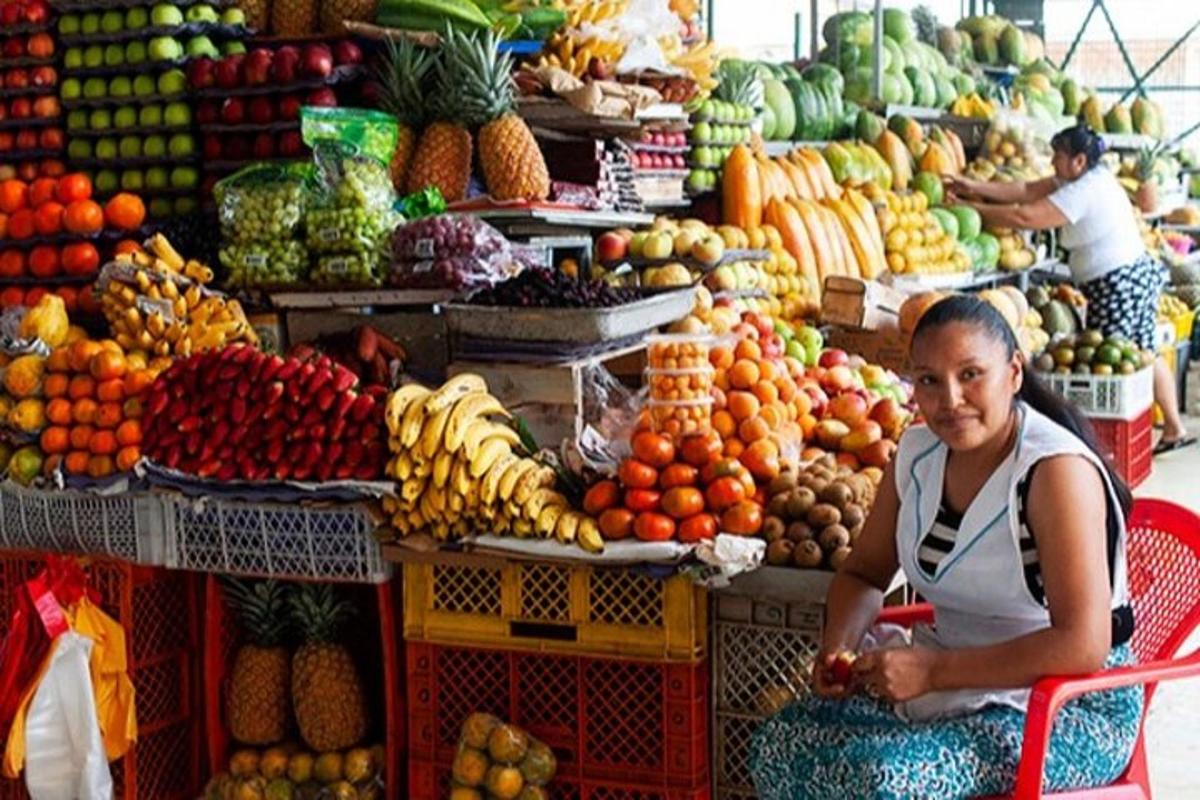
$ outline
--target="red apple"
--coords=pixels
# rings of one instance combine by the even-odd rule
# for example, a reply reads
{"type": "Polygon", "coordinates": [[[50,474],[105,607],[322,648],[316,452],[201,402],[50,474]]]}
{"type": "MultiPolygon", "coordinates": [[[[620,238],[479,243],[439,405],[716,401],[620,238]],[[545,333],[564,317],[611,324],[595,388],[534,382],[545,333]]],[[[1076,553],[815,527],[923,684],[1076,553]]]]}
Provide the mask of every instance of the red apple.
{"type": "Polygon", "coordinates": [[[849,360],[849,356],[845,351],[834,348],[823,350],[818,359],[818,365],[827,369],[836,366],[847,364],[849,360]]]}
{"type": "Polygon", "coordinates": [[[225,98],[221,106],[220,113],[222,122],[232,125],[242,123],[245,118],[245,105],[241,99],[237,97],[225,98]]]}
{"type": "Polygon", "coordinates": [[[249,86],[265,85],[270,79],[273,56],[272,51],[266,48],[256,48],[247,54],[243,63],[244,83],[249,86]]]}
{"type": "Polygon", "coordinates": [[[280,120],[290,121],[299,119],[302,103],[300,99],[297,95],[285,95],[278,100],[278,116],[280,120]]]}
{"type": "Polygon", "coordinates": [[[226,56],[219,61],[214,68],[216,85],[222,88],[230,89],[240,86],[242,82],[242,64],[244,58],[242,54],[232,54],[226,56]]]}
{"type": "Polygon", "coordinates": [[[271,67],[271,76],[276,84],[288,84],[296,81],[300,60],[300,50],[294,46],[286,45],[275,51],[271,67]]]}
{"type": "Polygon", "coordinates": [[[201,102],[197,107],[196,112],[196,119],[199,124],[203,125],[207,125],[215,123],[220,119],[219,105],[214,101],[206,101],[201,102]]]}
{"type": "Polygon", "coordinates": [[[853,388],[855,384],[853,371],[846,365],[838,365],[827,369],[821,381],[821,385],[827,392],[836,393],[847,391],[853,388]]]}
{"type": "Polygon", "coordinates": [[[5,74],[4,81],[5,88],[24,88],[29,86],[29,73],[24,69],[11,69],[5,74]]]}
{"type": "Polygon", "coordinates": [[[37,147],[38,135],[36,131],[29,129],[23,129],[17,132],[15,143],[18,150],[31,150],[37,147]]]}
{"type": "Polygon", "coordinates": [[[890,462],[897,449],[897,444],[890,439],[884,438],[873,443],[864,448],[858,456],[863,465],[882,469],[890,462]]]}
{"type": "Polygon", "coordinates": [[[343,39],[336,42],[333,47],[332,53],[335,64],[339,66],[344,65],[356,65],[362,63],[363,59],[363,55],[361,49],[353,42],[348,39],[343,39]]]}
{"type": "Polygon", "coordinates": [[[30,82],[33,86],[40,87],[45,87],[54,86],[57,82],[57,74],[54,68],[50,66],[40,66],[32,69],[30,73],[30,82]]]}
{"type": "Polygon", "coordinates": [[[52,128],[43,129],[39,136],[39,146],[45,149],[55,150],[63,148],[64,143],[64,135],[61,128],[52,128]]]}
{"type": "Polygon", "coordinates": [[[267,96],[260,95],[250,99],[247,108],[247,114],[250,120],[256,124],[265,125],[271,123],[275,117],[275,110],[271,99],[267,96]]]}
{"type": "Polygon", "coordinates": [[[0,131],[0,151],[9,151],[13,149],[15,144],[15,136],[13,132],[9,131],[0,131]]]}
{"type": "Polygon", "coordinates": [[[875,403],[870,412],[869,418],[879,423],[885,437],[898,441],[909,421],[910,413],[892,398],[888,397],[882,399],[875,403]]]}
{"type": "Polygon", "coordinates": [[[804,386],[804,390],[809,396],[812,403],[812,412],[813,416],[819,419],[823,416],[827,408],[829,401],[828,396],[825,391],[815,384],[809,384],[804,386]]]}
{"type": "Polygon", "coordinates": [[[38,166],[35,162],[29,161],[25,161],[20,164],[17,169],[17,178],[24,181],[28,182],[32,181],[38,177],[38,166]]]}
{"type": "Polygon", "coordinates": [[[49,8],[47,3],[42,0],[31,0],[24,5],[23,12],[24,20],[33,25],[45,23],[49,16],[49,8]]]}
{"type": "Polygon", "coordinates": [[[203,138],[202,148],[203,156],[206,160],[211,161],[220,160],[222,155],[222,142],[220,137],[215,135],[208,135],[203,138]]]}
{"type": "MultiPolygon", "coordinates": [[[[20,97],[12,99],[9,110],[11,117],[15,119],[28,118],[32,116],[33,112],[33,105],[28,97],[20,97]]],[[[40,101],[44,99],[55,99],[42,97],[37,99],[40,101]]]]}
{"type": "Polygon", "coordinates": [[[860,424],[868,420],[869,407],[866,401],[856,393],[848,392],[838,395],[830,400],[827,411],[828,415],[841,421],[852,427],[860,424]]]}
{"type": "Polygon", "coordinates": [[[849,687],[853,679],[852,666],[856,659],[856,655],[848,650],[837,653],[828,671],[829,682],[835,686],[849,687]]]}
{"type": "Polygon", "coordinates": [[[225,159],[240,161],[246,160],[249,156],[250,152],[250,145],[248,140],[242,136],[228,136],[223,138],[223,155],[225,159]]]}
{"type": "Polygon", "coordinates": [[[882,440],[882,429],[878,423],[870,420],[865,420],[851,427],[851,432],[843,438],[840,444],[841,450],[859,456],[868,447],[882,440]]]}
{"type": "Polygon", "coordinates": [[[760,335],[758,329],[752,325],[746,322],[742,322],[732,329],[732,333],[740,339],[748,338],[755,341],[760,340],[760,335]]]}
{"type": "Polygon", "coordinates": [[[275,143],[273,134],[263,132],[257,135],[254,139],[252,147],[253,156],[258,159],[268,159],[274,156],[275,152],[275,143]]]}
{"type": "Polygon", "coordinates": [[[19,58],[25,55],[26,51],[25,41],[19,36],[15,36],[7,39],[4,43],[1,51],[6,58],[19,58]]]}
{"type": "Polygon", "coordinates": [[[627,244],[625,239],[618,234],[609,231],[598,238],[597,245],[597,256],[601,262],[614,262],[625,258],[627,253],[627,244]]]}
{"type": "Polygon", "coordinates": [[[16,2],[8,2],[0,6],[0,23],[6,27],[14,26],[20,23],[22,19],[22,8],[20,4],[16,2]]]}
{"type": "Polygon", "coordinates": [[[309,93],[306,100],[306,104],[311,106],[328,107],[336,107],[338,104],[337,97],[333,90],[327,87],[322,87],[309,93]]]}
{"type": "Polygon", "coordinates": [[[328,47],[322,44],[311,44],[306,46],[302,52],[300,65],[301,71],[306,77],[319,78],[327,77],[333,71],[333,56],[328,47]]]}
{"type": "Polygon", "coordinates": [[[281,156],[290,158],[302,155],[304,150],[304,146],[301,134],[297,131],[287,131],[279,136],[278,153],[281,156]]]}
{"type": "Polygon", "coordinates": [[[55,42],[52,36],[47,33],[38,33],[30,36],[25,46],[29,55],[36,58],[47,58],[53,55],[55,50],[55,42]]]}
{"type": "Polygon", "coordinates": [[[203,89],[212,87],[216,83],[215,70],[216,61],[208,57],[201,57],[189,63],[187,71],[188,83],[192,89],[203,89]]]}

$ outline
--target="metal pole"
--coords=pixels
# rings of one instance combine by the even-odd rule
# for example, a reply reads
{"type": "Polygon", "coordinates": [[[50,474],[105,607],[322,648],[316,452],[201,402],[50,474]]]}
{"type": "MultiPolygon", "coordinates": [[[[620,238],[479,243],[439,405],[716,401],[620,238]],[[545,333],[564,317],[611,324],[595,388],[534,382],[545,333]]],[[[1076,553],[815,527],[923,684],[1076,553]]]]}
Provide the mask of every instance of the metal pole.
{"type": "Polygon", "coordinates": [[[1100,0],[1095,0],[1086,14],[1082,24],[1063,59],[1059,67],[1060,70],[1065,70],[1080,42],[1084,33],[1087,28],[1100,0]]]}
{"type": "Polygon", "coordinates": [[[1095,0],[1104,16],[1108,24],[1127,68],[1137,85],[1138,77],[1137,70],[1128,53],[1118,30],[1110,15],[1106,6],[1104,0],[1095,0]]]}
{"type": "Polygon", "coordinates": [[[715,25],[714,12],[715,0],[706,0],[705,13],[706,38],[710,41],[714,39],[714,33],[715,25]]]}
{"type": "Polygon", "coordinates": [[[873,35],[873,45],[874,58],[872,84],[873,97],[878,101],[882,102],[882,49],[883,29],[882,0],[875,0],[874,4],[873,35]]]}
{"type": "Polygon", "coordinates": [[[809,58],[814,62],[817,60],[820,49],[819,30],[820,19],[819,12],[819,0],[810,0],[810,47],[809,58]]]}
{"type": "Polygon", "coordinates": [[[1135,84],[1119,98],[1118,102],[1123,102],[1132,92],[1137,91],[1144,95],[1143,84],[1173,53],[1189,39],[1192,34],[1200,25],[1199,19],[1166,51],[1139,77],[1135,76],[1135,84]]]}
{"type": "Polygon", "coordinates": [[[798,11],[794,13],[793,24],[793,61],[798,62],[801,57],[801,15],[798,11]]]}

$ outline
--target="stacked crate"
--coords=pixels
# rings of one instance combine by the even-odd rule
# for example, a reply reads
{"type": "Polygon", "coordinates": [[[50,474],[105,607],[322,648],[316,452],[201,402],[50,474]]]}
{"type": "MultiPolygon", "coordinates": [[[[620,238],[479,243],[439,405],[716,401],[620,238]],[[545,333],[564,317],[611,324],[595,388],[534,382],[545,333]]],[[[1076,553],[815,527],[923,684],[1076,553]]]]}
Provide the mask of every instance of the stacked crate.
{"type": "Polygon", "coordinates": [[[431,800],[449,795],[451,767],[463,721],[473,712],[486,712],[520,726],[552,748],[558,759],[558,774],[548,787],[551,798],[577,800],[706,800],[711,796],[708,766],[709,725],[706,594],[683,575],[661,578],[630,570],[536,562],[495,561],[462,557],[462,561],[406,564],[404,577],[408,712],[409,799],[431,800]]]}

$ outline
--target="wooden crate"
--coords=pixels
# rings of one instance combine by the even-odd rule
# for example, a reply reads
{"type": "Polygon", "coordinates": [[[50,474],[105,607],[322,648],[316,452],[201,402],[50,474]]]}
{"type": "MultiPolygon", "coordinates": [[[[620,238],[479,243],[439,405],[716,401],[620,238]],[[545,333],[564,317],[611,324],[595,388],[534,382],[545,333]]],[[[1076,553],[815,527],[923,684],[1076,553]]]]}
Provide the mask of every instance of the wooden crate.
{"type": "Polygon", "coordinates": [[[351,329],[359,325],[370,324],[393,339],[404,348],[408,355],[406,370],[415,374],[425,381],[440,381],[444,378],[448,359],[448,337],[443,317],[431,308],[424,309],[400,310],[375,309],[374,313],[366,313],[361,309],[342,308],[337,309],[290,310],[285,312],[287,335],[289,343],[310,341],[322,335],[351,329]]]}

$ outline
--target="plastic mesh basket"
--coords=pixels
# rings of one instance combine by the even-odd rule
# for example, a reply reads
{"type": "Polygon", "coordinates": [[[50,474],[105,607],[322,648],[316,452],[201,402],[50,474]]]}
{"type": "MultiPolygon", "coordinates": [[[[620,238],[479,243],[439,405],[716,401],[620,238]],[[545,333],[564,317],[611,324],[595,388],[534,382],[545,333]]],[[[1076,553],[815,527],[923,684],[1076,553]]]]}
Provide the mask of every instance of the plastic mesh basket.
{"type": "MultiPolygon", "coordinates": [[[[682,789],[665,787],[657,785],[638,785],[628,780],[597,781],[577,780],[557,775],[545,788],[551,800],[708,800],[712,796],[708,786],[682,789]]],[[[442,800],[450,796],[451,776],[448,766],[416,761],[409,764],[410,783],[407,800],[442,800]]]]}
{"type": "Polygon", "coordinates": [[[1137,417],[1153,404],[1153,371],[1149,366],[1129,375],[1108,376],[1098,375],[1067,375],[1051,374],[1043,377],[1050,389],[1078,407],[1081,412],[1091,418],[1129,420],[1137,417]]]}
{"type": "Polygon", "coordinates": [[[246,576],[311,579],[335,582],[383,583],[391,577],[391,565],[383,560],[380,544],[372,536],[376,526],[366,506],[359,504],[343,504],[324,507],[211,500],[197,502],[180,497],[167,500],[167,565],[172,568],[246,576]]]}
{"type": "Polygon", "coordinates": [[[9,480],[0,483],[0,541],[6,549],[104,555],[140,564],[163,565],[166,557],[162,505],[158,498],[149,494],[127,492],[109,496],[67,489],[47,491],[23,487],[9,480]]]}

